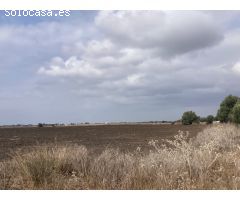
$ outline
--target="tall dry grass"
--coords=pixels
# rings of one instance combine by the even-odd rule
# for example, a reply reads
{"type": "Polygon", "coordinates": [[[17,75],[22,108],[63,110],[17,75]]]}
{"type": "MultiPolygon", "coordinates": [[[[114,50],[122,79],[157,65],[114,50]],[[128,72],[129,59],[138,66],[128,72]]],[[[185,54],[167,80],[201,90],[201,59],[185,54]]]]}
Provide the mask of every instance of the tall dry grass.
{"type": "Polygon", "coordinates": [[[135,152],[129,153],[122,153],[115,149],[107,149],[98,155],[91,155],[85,147],[81,146],[42,146],[34,149],[30,152],[20,153],[15,153],[11,159],[0,163],[0,188],[3,189],[240,189],[240,128],[233,125],[218,125],[207,128],[201,132],[194,138],[189,138],[188,133],[180,132],[175,136],[174,140],[154,141],[149,142],[151,149],[149,153],[142,153],[139,147],[135,152]]]}

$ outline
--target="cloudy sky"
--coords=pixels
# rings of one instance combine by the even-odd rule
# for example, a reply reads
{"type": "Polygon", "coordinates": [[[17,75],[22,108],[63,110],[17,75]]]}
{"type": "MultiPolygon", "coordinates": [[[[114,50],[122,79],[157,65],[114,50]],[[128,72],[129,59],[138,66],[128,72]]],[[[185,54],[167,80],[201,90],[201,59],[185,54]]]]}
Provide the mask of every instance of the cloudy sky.
{"type": "Polygon", "coordinates": [[[224,97],[229,94],[240,95],[240,12],[234,11],[101,11],[72,11],[70,17],[7,17],[0,11],[0,124],[32,123],[45,122],[86,122],[165,120],[174,120],[179,119],[184,111],[191,110],[202,116],[216,113],[219,104],[224,97]]]}

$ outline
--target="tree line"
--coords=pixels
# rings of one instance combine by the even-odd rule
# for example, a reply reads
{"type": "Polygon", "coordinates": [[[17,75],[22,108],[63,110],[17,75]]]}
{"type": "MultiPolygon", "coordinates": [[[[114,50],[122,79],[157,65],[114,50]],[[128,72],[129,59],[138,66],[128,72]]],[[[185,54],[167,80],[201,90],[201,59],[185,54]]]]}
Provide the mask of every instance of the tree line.
{"type": "Polygon", "coordinates": [[[216,116],[210,115],[206,116],[208,117],[203,117],[197,116],[195,112],[191,111],[187,111],[183,113],[181,121],[182,121],[182,124],[187,125],[189,125],[193,123],[205,122],[208,124],[214,123],[212,122],[215,121],[219,121],[222,123],[226,123],[230,122],[233,123],[240,124],[240,97],[231,95],[226,96],[220,105],[216,116]]]}

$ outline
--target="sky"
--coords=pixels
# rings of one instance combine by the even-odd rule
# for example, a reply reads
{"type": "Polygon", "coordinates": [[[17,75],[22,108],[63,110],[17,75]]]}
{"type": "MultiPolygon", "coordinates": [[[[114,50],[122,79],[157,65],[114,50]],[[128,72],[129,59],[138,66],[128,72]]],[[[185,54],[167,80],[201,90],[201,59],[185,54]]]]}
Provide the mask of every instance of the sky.
{"type": "Polygon", "coordinates": [[[240,95],[240,11],[71,11],[71,15],[67,17],[6,17],[1,10],[0,18],[0,124],[11,124],[89,122],[143,121],[158,120],[178,120],[184,111],[193,110],[200,116],[215,115],[221,101],[229,94],[240,95]]]}

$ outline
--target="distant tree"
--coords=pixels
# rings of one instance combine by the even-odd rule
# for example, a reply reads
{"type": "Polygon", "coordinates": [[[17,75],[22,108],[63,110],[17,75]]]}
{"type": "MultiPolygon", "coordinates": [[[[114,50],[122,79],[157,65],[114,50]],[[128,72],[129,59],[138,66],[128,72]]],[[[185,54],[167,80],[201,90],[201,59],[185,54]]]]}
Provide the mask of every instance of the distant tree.
{"type": "Polygon", "coordinates": [[[232,121],[235,123],[240,124],[240,101],[238,101],[233,108],[231,115],[232,115],[232,121]]]}
{"type": "Polygon", "coordinates": [[[200,117],[200,122],[207,122],[207,118],[205,117],[200,117]]]}
{"type": "Polygon", "coordinates": [[[222,102],[221,101],[220,107],[217,113],[217,117],[220,122],[227,122],[232,121],[232,114],[231,112],[233,108],[239,99],[239,97],[230,95],[226,97],[225,98],[222,102]]]}
{"type": "Polygon", "coordinates": [[[43,124],[42,123],[38,123],[38,127],[43,127],[43,124]]]}
{"type": "Polygon", "coordinates": [[[207,125],[208,124],[212,124],[214,120],[214,116],[212,115],[208,115],[206,118],[207,125]]]}
{"type": "Polygon", "coordinates": [[[197,122],[199,121],[199,117],[194,113],[196,112],[190,111],[186,111],[188,112],[184,112],[182,116],[182,124],[187,125],[189,125],[193,123],[193,122],[197,122]]]}

